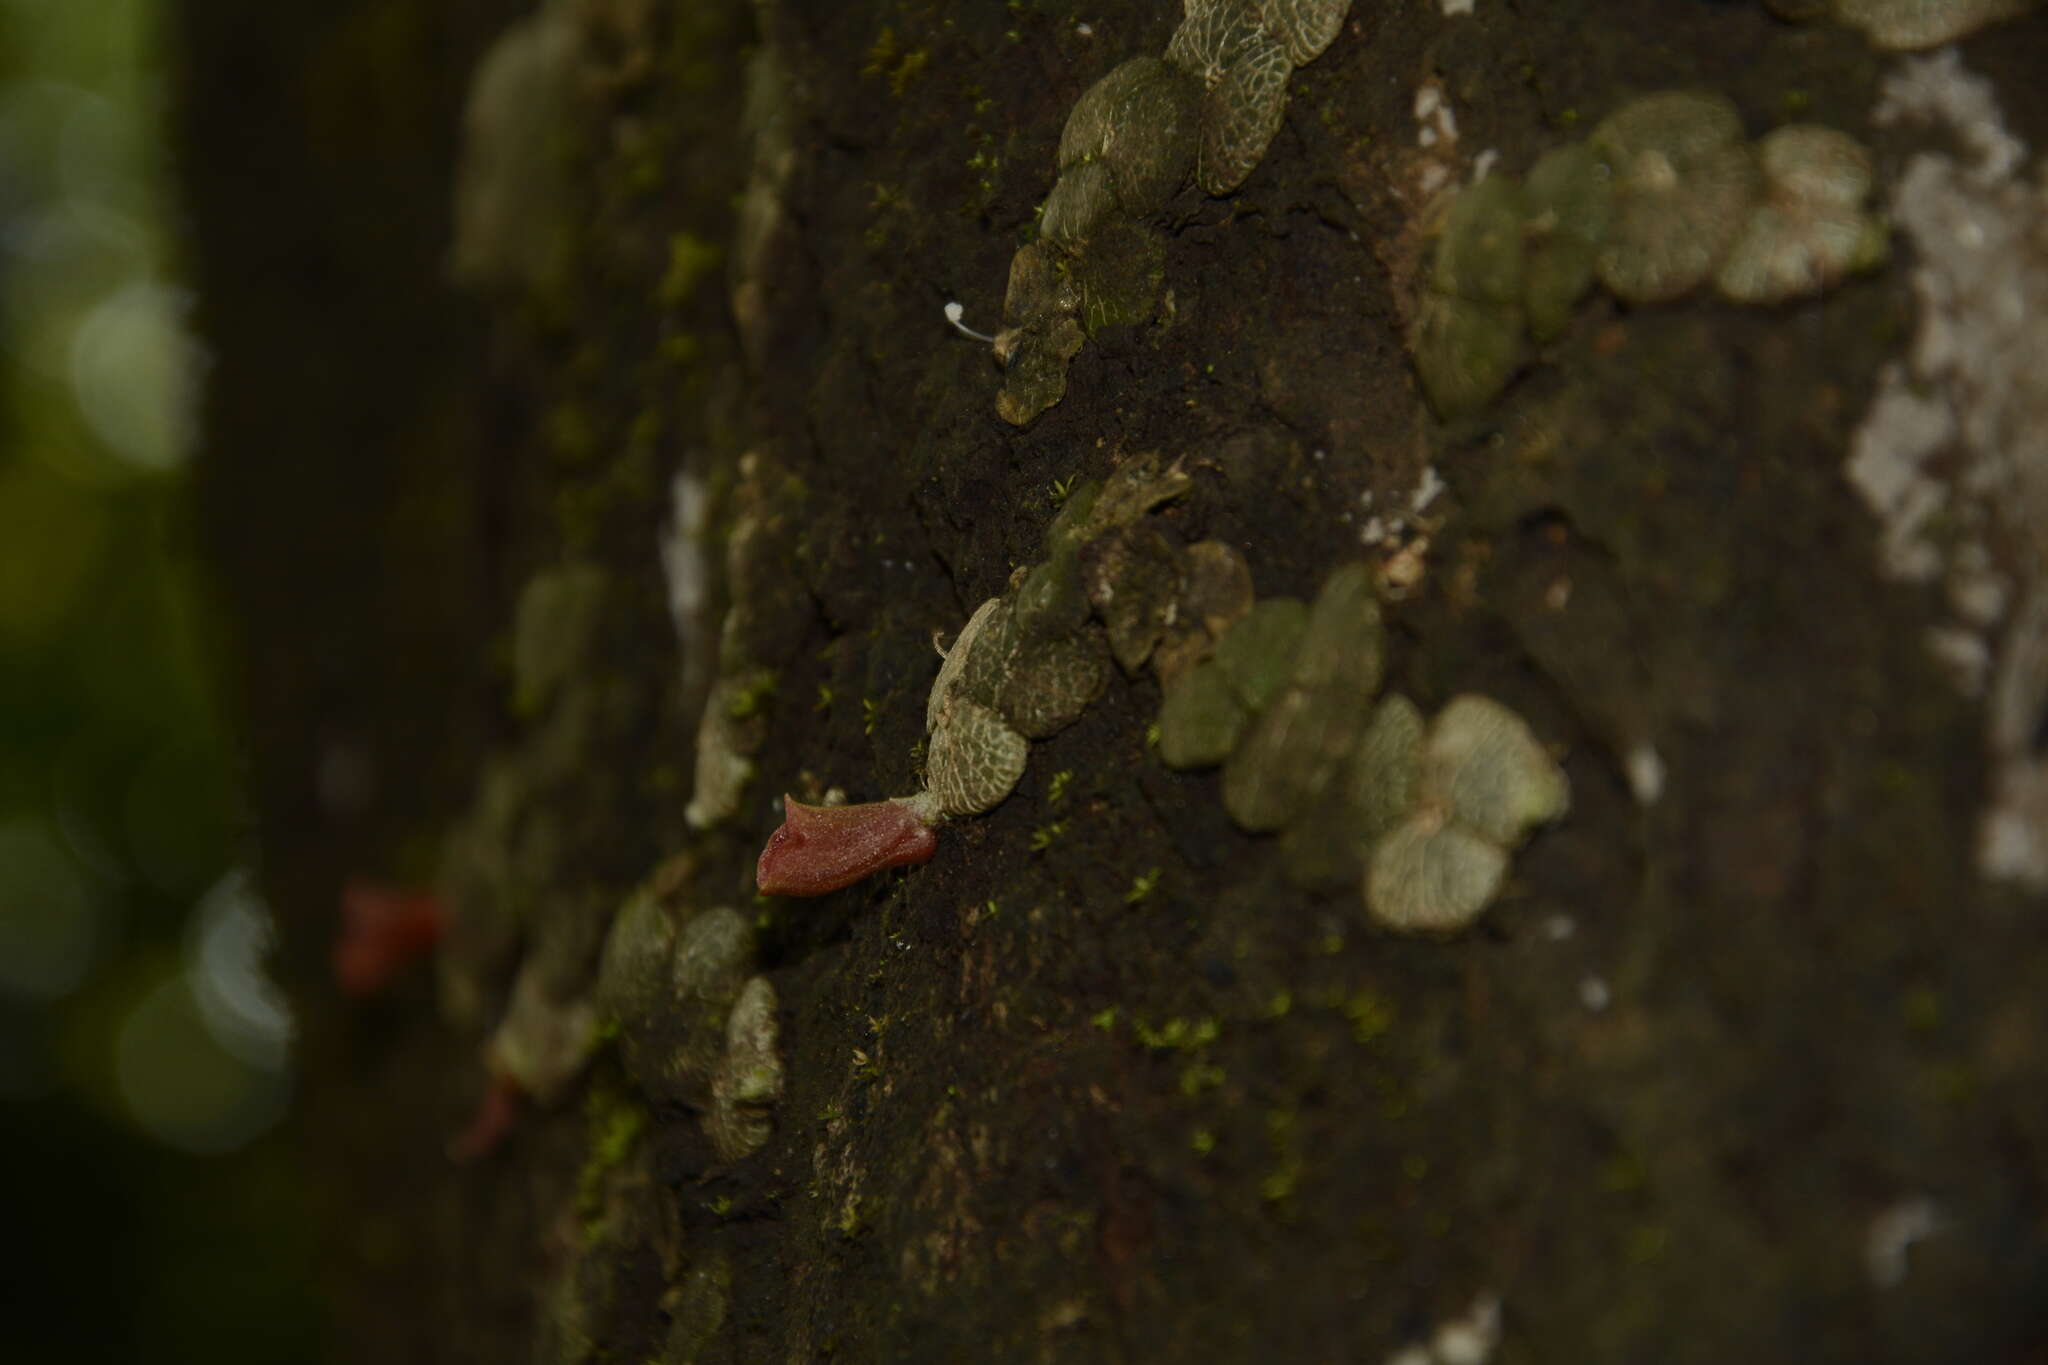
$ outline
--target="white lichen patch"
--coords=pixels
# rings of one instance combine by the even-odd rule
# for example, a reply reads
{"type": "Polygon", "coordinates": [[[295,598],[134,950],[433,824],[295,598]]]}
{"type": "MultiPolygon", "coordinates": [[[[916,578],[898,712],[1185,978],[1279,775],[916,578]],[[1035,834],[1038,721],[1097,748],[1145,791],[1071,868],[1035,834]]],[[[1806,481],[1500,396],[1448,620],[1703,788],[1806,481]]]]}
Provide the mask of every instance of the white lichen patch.
{"type": "Polygon", "coordinates": [[[1853,443],[1845,475],[1883,524],[1881,567],[1894,578],[1942,582],[1952,614],[1930,641],[1967,686],[1991,664],[1985,737],[1992,764],[1990,799],[1980,825],[1977,865],[1986,876],[2048,889],[2048,759],[2038,742],[2048,690],[2048,650],[2042,644],[2048,606],[2048,368],[2048,194],[2039,170],[2024,176],[2025,145],[2003,126],[1989,82],[1967,71],[1953,50],[1905,63],[1885,82],[1876,121],[1930,125],[1951,134],[1963,155],[1928,150],[1913,157],[1890,196],[1891,218],[1915,246],[1919,328],[1905,358],[1887,368],[1853,443]]]}
{"type": "Polygon", "coordinates": [[[1498,1347],[1501,1335],[1501,1302],[1497,1296],[1489,1292],[1480,1294],[1464,1313],[1441,1322],[1427,1339],[1402,1348],[1386,1358],[1385,1365],[1486,1365],[1498,1347]]]}

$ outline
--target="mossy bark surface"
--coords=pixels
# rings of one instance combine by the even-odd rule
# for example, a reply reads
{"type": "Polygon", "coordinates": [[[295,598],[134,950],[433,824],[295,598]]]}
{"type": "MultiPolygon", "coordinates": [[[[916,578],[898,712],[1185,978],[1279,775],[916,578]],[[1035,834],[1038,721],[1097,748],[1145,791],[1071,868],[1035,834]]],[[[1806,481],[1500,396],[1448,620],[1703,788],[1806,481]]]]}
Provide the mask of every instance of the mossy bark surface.
{"type": "MultiPolygon", "coordinates": [[[[1327,53],[1294,75],[1285,125],[1239,194],[1183,190],[1163,216],[1167,308],[1091,338],[1058,405],[1021,431],[996,420],[994,361],[942,322],[948,299],[992,327],[1075,98],[1120,61],[1163,50],[1180,7],[793,0],[759,5],[581,2],[568,269],[549,289],[462,294],[445,280],[467,74],[515,6],[182,1],[182,141],[212,374],[200,516],[228,603],[255,827],[304,1040],[297,1131],[329,1212],[337,1359],[1096,1361],[1380,1359],[1489,1294],[1504,1304],[1500,1360],[2023,1361],[2048,1350],[2048,919],[2038,901],[1978,879],[1970,853],[1984,785],[1980,718],[1922,649],[1931,601],[1878,577],[1875,528],[1840,472],[1879,369],[1912,335],[1915,302],[1900,264],[1784,310],[1592,301],[1480,418],[1438,425],[1418,394],[1402,336],[1421,253],[1414,90],[1433,78],[1456,110],[1460,145],[1517,173],[1636,93],[1685,86],[1729,95],[1753,136],[1796,118],[1847,129],[1896,169],[1906,143],[1869,122],[1886,59],[1846,29],[1781,24],[1759,4],[1608,0],[1534,6],[1359,5],[1327,53]],[[1147,450],[1185,458],[1194,489],[1152,516],[1173,537],[1239,546],[1261,594],[1311,598],[1371,517],[1439,475],[1421,582],[1389,608],[1389,685],[1433,709],[1461,691],[1498,697],[1567,755],[1573,810],[1516,857],[1508,891],[1473,931],[1435,942],[1371,928],[1356,893],[1291,889],[1271,839],[1232,826],[1211,773],[1173,773],[1146,744],[1159,689],[1120,674],[1077,724],[1033,746],[1021,787],[991,813],[944,828],[934,860],[814,901],[753,900],[750,876],[782,791],[873,799],[914,790],[933,646],[1030,563],[1067,487],[1147,450]],[[493,763],[552,852],[521,893],[601,927],[656,866],[687,854],[691,896],[752,916],[777,997],[787,1083],[765,1148],[721,1163],[690,1110],[642,1103],[610,1054],[485,1158],[456,1167],[442,1153],[484,1090],[483,1036],[539,937],[529,917],[503,934],[482,1018],[450,1018],[425,971],[368,1004],[343,1000],[325,976],[339,887],[352,875],[428,882],[493,763]],[[705,833],[684,820],[714,627],[676,629],[658,552],[678,471],[700,482],[726,525],[751,451],[779,522],[720,601],[752,608],[761,740],[741,813],[705,833]],[[609,588],[576,694],[593,699],[571,743],[513,705],[510,628],[523,583],[565,562],[600,566],[609,588]],[[746,58],[766,46],[783,68],[794,145],[744,347],[724,270],[681,270],[685,239],[735,254],[746,58]],[[1896,1285],[1873,1282],[1867,1245],[1884,1215],[1924,1198],[1941,1214],[1896,1285]],[[1668,776],[1653,806],[1633,800],[1622,763],[1629,736],[1654,745],[1668,776]]],[[[2048,146],[2048,20],[2036,15],[1966,44],[2022,138],[2048,146]]]]}

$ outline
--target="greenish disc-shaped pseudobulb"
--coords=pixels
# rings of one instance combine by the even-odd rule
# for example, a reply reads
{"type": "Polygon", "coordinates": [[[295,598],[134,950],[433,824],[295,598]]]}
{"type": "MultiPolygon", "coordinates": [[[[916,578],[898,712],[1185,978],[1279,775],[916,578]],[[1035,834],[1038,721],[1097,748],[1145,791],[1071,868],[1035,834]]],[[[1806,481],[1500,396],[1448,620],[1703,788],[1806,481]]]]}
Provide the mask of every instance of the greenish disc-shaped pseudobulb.
{"type": "MultiPolygon", "coordinates": [[[[926,722],[927,732],[935,729],[946,706],[956,692],[964,692],[968,662],[975,658],[984,632],[989,633],[992,641],[1000,641],[1007,630],[1007,617],[1012,607],[1004,598],[992,597],[981,603],[963,627],[946,653],[928,696],[926,722]]],[[[987,682],[987,673],[977,673],[976,682],[987,682]]],[[[992,695],[992,683],[988,683],[988,695],[992,695]]],[[[989,669],[985,659],[980,668],[989,669]]]]}
{"type": "Polygon", "coordinates": [[[595,998],[601,1021],[616,1024],[622,1032],[637,1029],[666,1003],[670,982],[671,957],[677,932],[675,921],[657,895],[643,889],[634,893],[617,914],[608,933],[601,956],[595,998]]]}
{"type": "Polygon", "coordinates": [[[1356,823],[1352,835],[1355,855],[1364,860],[1378,841],[1413,810],[1419,802],[1425,722],[1418,708],[1407,697],[1392,693],[1380,701],[1360,737],[1345,771],[1346,805],[1356,823]]]}
{"type": "Polygon", "coordinates": [[[1090,607],[1081,576],[1079,551],[1070,544],[1054,549],[1047,559],[1032,567],[1016,591],[1012,611],[1019,640],[1044,640],[1073,635],[1087,623],[1090,607]]]}
{"type": "Polygon", "coordinates": [[[1431,282],[1436,291],[1459,298],[1504,306],[1519,304],[1523,288],[1525,200],[1520,186],[1504,175],[1491,175],[1459,193],[1449,208],[1433,259],[1431,282]]]}
{"type": "Polygon", "coordinates": [[[1067,550],[1077,549],[1098,531],[1093,522],[1094,510],[1104,488],[1099,481],[1087,481],[1070,489],[1046,531],[1045,546],[1048,553],[1055,555],[1067,550]]]}
{"type": "Polygon", "coordinates": [[[1262,711],[1290,677],[1297,647],[1308,620],[1308,607],[1298,599],[1286,597],[1261,598],[1244,617],[1231,626],[1216,646],[1213,659],[1242,705],[1252,712],[1262,711]]]}
{"type": "Polygon", "coordinates": [[[1173,618],[1148,660],[1163,689],[1211,654],[1216,641],[1251,610],[1256,598],[1248,563],[1238,551],[1222,541],[1208,540],[1189,545],[1184,552],[1185,580],[1183,591],[1173,610],[1173,618]]]}
{"type": "Polygon", "coordinates": [[[1309,610],[1292,663],[1291,680],[1304,687],[1334,687],[1349,690],[1363,707],[1378,690],[1384,669],[1384,631],[1369,565],[1356,562],[1340,567],[1329,576],[1309,610]]]}
{"type": "Polygon", "coordinates": [[[1874,162],[1870,152],[1845,133],[1814,125],[1787,125],[1763,137],[1755,149],[1766,187],[1716,272],[1715,285],[1723,296],[1740,303],[1769,304],[1821,293],[1849,275],[1881,264],[1886,253],[1886,229],[1864,206],[1874,187],[1874,162]]]}
{"type": "Polygon", "coordinates": [[[1365,872],[1373,845],[1416,806],[1423,724],[1419,711],[1403,697],[1392,696],[1375,706],[1351,750],[1319,799],[1309,802],[1281,834],[1280,849],[1284,870],[1293,884],[1310,890],[1333,890],[1357,883],[1365,872]]]}
{"type": "Polygon", "coordinates": [[[1486,408],[1527,360],[1524,319],[1519,306],[1498,306],[1430,291],[1422,299],[1412,341],[1415,365],[1425,396],[1438,417],[1447,421],[1469,416],[1486,408]]]}
{"type": "Polygon", "coordinates": [[[1198,663],[1165,688],[1159,718],[1159,749],[1161,758],[1169,767],[1184,770],[1220,765],[1235,748],[1251,717],[1214,660],[1198,663]]]}
{"type": "Polygon", "coordinates": [[[1080,305],[1076,288],[1065,267],[1065,256],[1044,241],[1023,246],[1013,255],[1004,304],[1004,320],[1009,326],[1026,328],[1047,322],[1056,316],[1074,314],[1080,305]]]}
{"type": "Polygon", "coordinates": [[[727,1019],[725,1054],[711,1079],[711,1108],[705,1117],[705,1129],[721,1159],[730,1162],[741,1160],[763,1146],[772,1132],[772,1108],[783,1095],[784,1069],[780,1054],[776,994],[766,977],[754,976],[745,983],[727,1019]]]}
{"type": "Polygon", "coordinates": [[[1138,325],[1152,316],[1161,295],[1165,274],[1165,240],[1158,232],[1129,219],[1118,218],[1104,223],[1068,267],[1081,326],[1091,337],[1110,327],[1138,325]]]}
{"type": "Polygon", "coordinates": [[[1922,50],[1955,41],[1983,26],[2020,15],[2036,5],[2039,0],[1836,0],[1836,16],[1842,23],[1861,29],[1874,45],[1891,50],[1922,50]]]}
{"type": "Polygon", "coordinates": [[[1365,720],[1363,700],[1340,689],[1311,689],[1289,686],[1255,719],[1223,767],[1222,794],[1226,810],[1240,827],[1253,832],[1274,832],[1293,822],[1310,803],[1324,798],[1324,789],[1347,756],[1365,720]]]}
{"type": "Polygon", "coordinates": [[[1085,162],[1061,173],[1044,204],[1039,226],[1042,238],[1070,252],[1078,250],[1093,234],[1099,225],[1117,206],[1108,168],[1100,162],[1085,162]]]}
{"type": "Polygon", "coordinates": [[[983,813],[1004,799],[1011,792],[1027,764],[1029,742],[994,711],[977,703],[956,697],[951,701],[930,738],[927,757],[928,785],[943,815],[950,817],[983,813]]]}
{"type": "Polygon", "coordinates": [[[1125,213],[1138,218],[1158,211],[1185,181],[1196,151],[1202,86],[1196,78],[1158,58],[1140,57],[1124,62],[1095,83],[1077,101],[1064,129],[1058,154],[1061,172],[1091,161],[1105,166],[1114,194],[1125,213]]]}
{"type": "MultiPolygon", "coordinates": [[[[665,977],[656,993],[637,1000],[634,1013],[616,1013],[622,1061],[644,1092],[655,1100],[701,1105],[708,1099],[709,1077],[723,1052],[726,1014],[754,966],[753,926],[735,910],[719,906],[690,916],[675,932],[673,951],[661,959],[665,977]]],[[[611,988],[615,1008],[644,991],[647,985],[615,980],[611,988]]]]}
{"type": "Polygon", "coordinates": [[[1100,630],[1091,627],[1073,635],[1020,644],[1006,673],[998,680],[994,708],[1017,732],[1029,739],[1045,739],[1075,721],[1102,692],[1109,677],[1109,652],[1100,630]]]}
{"type": "Polygon", "coordinates": [[[1566,776],[1518,714],[1489,698],[1468,693],[1454,698],[1434,720],[1425,743],[1422,782],[1425,799],[1443,804],[1453,822],[1507,850],[1517,847],[1533,828],[1563,815],[1570,801],[1566,776]]]}
{"type": "Polygon", "coordinates": [[[1174,614],[1185,583],[1184,556],[1178,545],[1153,526],[1140,523],[1113,531],[1091,541],[1082,554],[1088,599],[1105,626],[1113,658],[1126,673],[1135,673],[1142,667],[1163,634],[1169,617],[1174,614]]]}
{"type": "Polygon", "coordinates": [[[1380,840],[1372,855],[1365,882],[1365,901],[1371,917],[1388,927],[1409,932],[1444,932],[1464,927],[1494,898],[1504,880],[1509,858],[1501,848],[1456,825],[1445,823],[1436,812],[1421,810],[1412,815],[1380,840]]]}
{"type": "Polygon", "coordinates": [[[1598,251],[1608,232],[1612,216],[1612,187],[1595,153],[1585,143],[1574,143],[1547,151],[1529,171],[1524,188],[1525,231],[1524,302],[1530,333],[1539,341],[1548,341],[1564,331],[1577,304],[1592,284],[1598,251]]]}
{"type": "Polygon", "coordinates": [[[1086,341],[1079,324],[1072,316],[1056,315],[1041,326],[1019,328],[996,406],[999,418],[1013,426],[1027,425],[1065,396],[1068,364],[1086,341]]]}
{"type": "Polygon", "coordinates": [[[1218,197],[1235,191],[1258,165],[1283,121],[1287,97],[1287,84],[1293,68],[1280,44],[1261,29],[1203,96],[1196,176],[1204,192],[1218,197]]]}
{"type": "Polygon", "coordinates": [[[1164,60],[1201,81],[1206,88],[1219,82],[1227,69],[1260,40],[1271,41],[1260,24],[1255,5],[1249,0],[1190,0],[1184,5],[1183,20],[1169,40],[1164,60]]]}
{"type": "Polygon", "coordinates": [[[1424,290],[1410,344],[1426,397],[1439,416],[1447,420],[1477,412],[1493,400],[1526,359],[1521,301],[1524,281],[1524,197],[1519,186],[1504,176],[1491,176],[1462,191],[1451,205],[1435,247],[1428,288],[1424,290]]]}
{"type": "Polygon", "coordinates": [[[1684,295],[1711,275],[1740,230],[1758,193],[1760,176],[1733,103],[1718,95],[1673,91],[1644,96],[1618,109],[1597,127],[1587,142],[1612,182],[1613,219],[1595,263],[1600,280],[1617,296],[1635,303],[1664,302],[1684,295]]]}
{"type": "Polygon", "coordinates": [[[1322,53],[1335,38],[1350,7],[1351,0],[1257,0],[1257,10],[1262,26],[1280,40],[1292,64],[1297,67],[1306,65],[1322,53]]]}

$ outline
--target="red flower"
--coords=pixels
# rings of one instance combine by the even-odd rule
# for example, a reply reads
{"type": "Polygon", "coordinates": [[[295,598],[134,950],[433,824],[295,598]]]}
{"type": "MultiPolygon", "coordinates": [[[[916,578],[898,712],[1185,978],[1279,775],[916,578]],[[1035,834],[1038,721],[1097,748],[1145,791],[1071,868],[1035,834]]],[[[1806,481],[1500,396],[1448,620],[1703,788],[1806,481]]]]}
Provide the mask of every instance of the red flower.
{"type": "Polygon", "coordinates": [[[338,985],[347,993],[366,996],[380,989],[407,965],[431,951],[445,930],[446,917],[440,898],[430,891],[413,891],[375,882],[351,881],[342,892],[342,927],[333,950],[333,970],[338,985]]]}
{"type": "Polygon", "coordinates": [[[849,806],[807,806],[785,796],[786,820],[771,836],[757,863],[757,885],[764,894],[814,896],[840,889],[883,869],[927,862],[937,849],[936,833],[905,800],[888,800],[849,806]]]}

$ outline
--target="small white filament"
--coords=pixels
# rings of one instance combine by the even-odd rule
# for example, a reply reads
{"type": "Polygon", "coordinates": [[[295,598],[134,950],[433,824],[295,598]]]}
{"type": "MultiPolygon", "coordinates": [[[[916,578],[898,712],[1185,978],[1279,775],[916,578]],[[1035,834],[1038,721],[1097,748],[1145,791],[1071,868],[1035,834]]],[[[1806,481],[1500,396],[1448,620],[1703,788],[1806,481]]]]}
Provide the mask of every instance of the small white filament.
{"type": "Polygon", "coordinates": [[[986,344],[993,344],[994,337],[977,331],[965,325],[962,320],[964,313],[964,307],[959,301],[948,301],[944,307],[944,313],[947,320],[954,328],[967,337],[986,344]]]}

